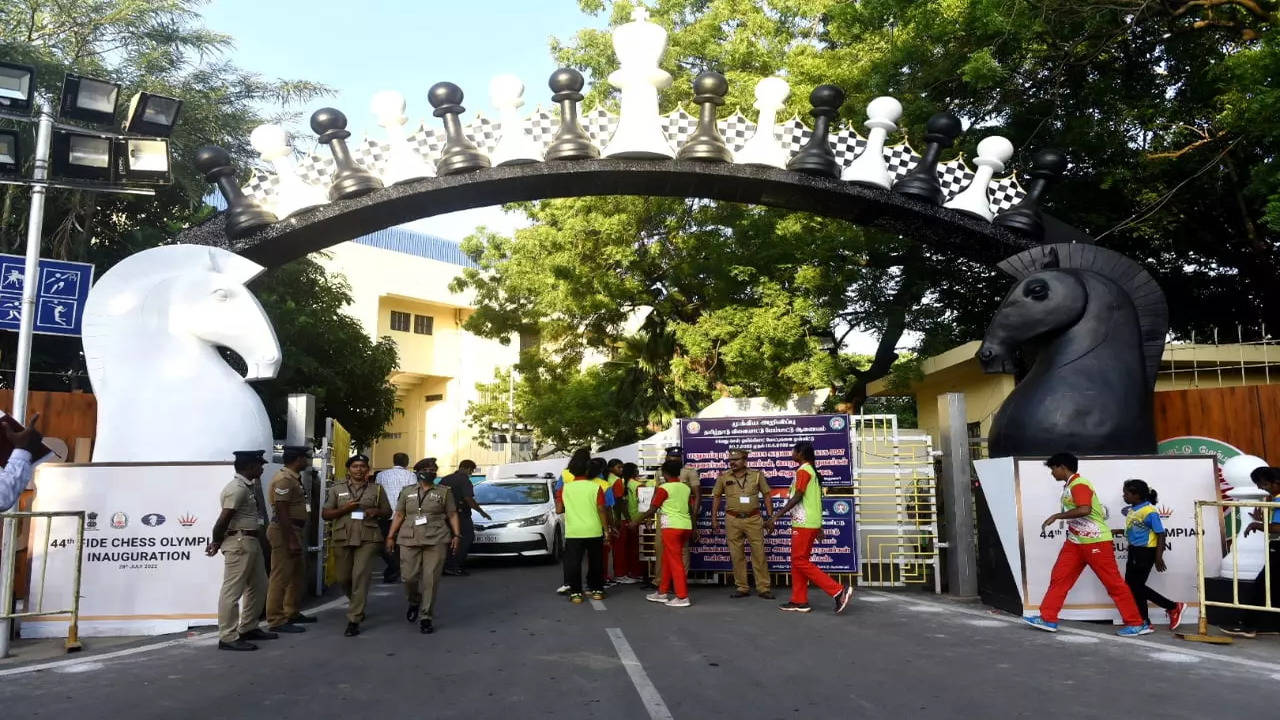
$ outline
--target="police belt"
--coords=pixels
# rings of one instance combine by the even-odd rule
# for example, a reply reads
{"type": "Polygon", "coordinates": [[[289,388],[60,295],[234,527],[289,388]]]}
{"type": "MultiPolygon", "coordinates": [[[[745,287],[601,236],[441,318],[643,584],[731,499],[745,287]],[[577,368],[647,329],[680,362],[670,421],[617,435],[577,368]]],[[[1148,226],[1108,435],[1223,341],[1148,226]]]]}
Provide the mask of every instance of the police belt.
{"type": "Polygon", "coordinates": [[[744,519],[754,517],[760,515],[760,510],[756,509],[748,512],[740,512],[726,509],[725,513],[729,516],[740,519],[744,519]]]}
{"type": "Polygon", "coordinates": [[[228,530],[224,535],[228,537],[238,535],[250,537],[257,537],[259,532],[255,529],[239,529],[237,530],[228,530]]]}

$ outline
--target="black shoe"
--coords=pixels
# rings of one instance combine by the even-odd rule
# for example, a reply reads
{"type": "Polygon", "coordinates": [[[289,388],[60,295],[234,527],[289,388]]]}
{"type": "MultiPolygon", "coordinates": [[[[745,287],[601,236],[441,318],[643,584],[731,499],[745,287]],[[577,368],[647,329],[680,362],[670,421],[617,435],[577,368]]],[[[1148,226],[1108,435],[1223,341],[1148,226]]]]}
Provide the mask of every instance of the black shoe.
{"type": "Polygon", "coordinates": [[[467,570],[465,568],[457,570],[456,574],[462,576],[469,576],[471,573],[467,570]]]}
{"type": "Polygon", "coordinates": [[[399,576],[391,576],[393,577],[384,576],[382,579],[383,584],[398,584],[401,580],[399,576]]]}
{"type": "Polygon", "coordinates": [[[277,633],[265,631],[259,628],[254,628],[248,632],[240,634],[239,639],[243,641],[250,640],[272,640],[280,638],[277,633]]]}
{"type": "Polygon", "coordinates": [[[419,605],[414,604],[410,605],[406,613],[406,620],[409,622],[417,621],[419,617],[419,605]]]}
{"type": "Polygon", "coordinates": [[[729,597],[735,599],[747,597],[750,593],[748,591],[740,589],[736,589],[729,597]]]}
{"type": "Polygon", "coordinates": [[[254,651],[258,650],[258,646],[240,639],[230,643],[219,641],[218,646],[218,650],[241,651],[254,651]]]}
{"type": "Polygon", "coordinates": [[[447,569],[442,571],[442,574],[448,576],[461,576],[463,573],[460,571],[447,569]]]}
{"type": "Polygon", "coordinates": [[[767,599],[771,600],[775,598],[774,594],[768,590],[758,592],[758,596],[763,599],[767,599]]]}
{"type": "Polygon", "coordinates": [[[353,622],[349,622],[346,627],[344,634],[347,637],[353,637],[358,636],[360,632],[358,624],[353,622]]]}
{"type": "Polygon", "coordinates": [[[282,633],[302,633],[306,631],[306,629],[297,625],[290,623],[271,627],[268,629],[273,632],[282,633]]]}
{"type": "Polygon", "coordinates": [[[317,622],[317,618],[299,613],[296,615],[290,618],[288,622],[292,624],[311,624],[317,622]]]}
{"type": "Polygon", "coordinates": [[[430,619],[423,619],[420,624],[420,633],[425,634],[432,634],[434,630],[432,622],[430,619]]]}

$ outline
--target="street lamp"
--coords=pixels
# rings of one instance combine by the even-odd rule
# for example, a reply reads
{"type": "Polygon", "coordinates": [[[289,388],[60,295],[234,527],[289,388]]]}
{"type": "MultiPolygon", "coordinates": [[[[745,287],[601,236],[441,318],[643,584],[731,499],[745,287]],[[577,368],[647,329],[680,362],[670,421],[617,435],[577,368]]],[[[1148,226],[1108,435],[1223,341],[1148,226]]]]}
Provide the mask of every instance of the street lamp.
{"type": "Polygon", "coordinates": [[[183,103],[179,100],[172,98],[140,91],[131,98],[127,115],[123,128],[124,132],[166,138],[170,136],[177,122],[178,116],[183,103]]]}
{"type": "Polygon", "coordinates": [[[169,150],[169,142],[164,139],[125,138],[119,141],[117,152],[120,176],[124,181],[154,184],[167,184],[171,182],[169,150]]]}
{"type": "Polygon", "coordinates": [[[63,119],[77,120],[97,125],[110,125],[114,122],[117,103],[120,88],[120,84],[68,73],[64,77],[59,115],[63,119]]]}
{"type": "Polygon", "coordinates": [[[34,93],[35,68],[31,66],[5,62],[0,62],[0,107],[8,112],[25,114],[29,112],[34,93]]]}
{"type": "Polygon", "coordinates": [[[52,173],[59,177],[109,182],[113,179],[114,144],[111,139],[97,135],[64,131],[56,131],[53,136],[52,173]]]}

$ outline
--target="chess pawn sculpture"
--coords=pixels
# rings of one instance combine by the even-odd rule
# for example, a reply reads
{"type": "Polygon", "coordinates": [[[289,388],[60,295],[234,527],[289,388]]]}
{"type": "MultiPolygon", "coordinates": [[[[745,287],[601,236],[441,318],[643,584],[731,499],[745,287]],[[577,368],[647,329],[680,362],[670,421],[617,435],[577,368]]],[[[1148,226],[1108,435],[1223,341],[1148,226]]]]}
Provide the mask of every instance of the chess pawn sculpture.
{"type": "Polygon", "coordinates": [[[559,160],[573,160],[597,158],[600,152],[590,137],[581,126],[578,115],[578,104],[583,98],[581,91],[584,85],[584,79],[580,72],[571,68],[562,68],[552,73],[548,84],[553,93],[552,99],[560,105],[560,126],[552,142],[546,149],[545,156],[546,161],[559,160]]]}
{"type": "Polygon", "coordinates": [[[1003,172],[1014,151],[1012,143],[1003,136],[991,136],[978,143],[977,156],[973,161],[976,168],[974,177],[970,185],[944,204],[945,207],[967,213],[989,221],[993,219],[994,213],[991,209],[988,193],[990,183],[995,174],[1003,172]]]}
{"type": "Polygon", "coordinates": [[[354,161],[345,141],[350,136],[350,132],[346,130],[347,118],[341,111],[333,108],[322,108],[311,115],[310,123],[312,130],[318,134],[319,141],[328,145],[335,161],[335,168],[328,194],[330,200],[334,200],[358,197],[383,188],[383,183],[372,173],[354,161]]]}
{"type": "Polygon", "coordinates": [[[228,237],[237,239],[261,228],[277,222],[277,216],[266,210],[258,203],[244,194],[234,177],[236,172],[232,165],[230,155],[225,149],[214,146],[204,146],[197,150],[194,160],[194,165],[205,177],[206,181],[215,184],[227,204],[225,224],[225,231],[228,237]]]}
{"type": "Polygon", "coordinates": [[[618,126],[604,151],[605,157],[644,158],[672,158],[674,153],[664,132],[658,106],[658,90],[670,87],[672,76],[658,66],[667,45],[667,32],[660,26],[650,22],[647,9],[638,5],[632,12],[632,22],[618,26],[612,33],[613,45],[621,67],[608,76],[608,81],[620,89],[618,126]]]}
{"type": "Polygon", "coordinates": [[[845,95],[842,89],[833,85],[819,85],[810,93],[810,103],[812,107],[810,115],[814,117],[814,126],[809,142],[797,152],[787,165],[789,170],[834,178],[839,177],[841,170],[829,142],[830,126],[832,120],[838,115],[839,109],[844,103],[845,95]]]}
{"type": "Polygon", "coordinates": [[[1018,204],[995,217],[994,223],[1034,237],[1041,237],[1045,231],[1039,205],[1043,195],[1050,183],[1059,180],[1067,166],[1067,158],[1062,152],[1055,149],[1044,149],[1037,152],[1032,159],[1032,169],[1027,173],[1032,179],[1025,196],[1018,204]]]}
{"type": "Polygon", "coordinates": [[[924,137],[928,144],[925,154],[912,171],[896,182],[892,188],[894,192],[911,196],[928,203],[941,205],[946,198],[937,175],[937,166],[942,149],[951,147],[962,128],[960,120],[949,112],[940,112],[932,116],[926,123],[926,133],[924,137]]]}
{"type": "Polygon", "coordinates": [[[777,114],[784,106],[785,101],[790,94],[790,87],[784,79],[777,77],[768,77],[760,80],[756,85],[754,108],[759,112],[755,132],[742,148],[734,154],[734,162],[741,164],[762,165],[785,169],[787,164],[788,152],[776,138],[777,114]]]}
{"type": "Polygon", "coordinates": [[[694,96],[693,100],[700,105],[700,115],[697,128],[678,152],[677,159],[716,162],[732,162],[733,156],[719,132],[716,122],[717,108],[725,103],[725,96],[728,91],[728,82],[722,74],[715,72],[705,72],[698,75],[693,82],[694,96]]]}
{"type": "Polygon", "coordinates": [[[900,102],[893,97],[883,96],[873,99],[867,106],[867,121],[863,124],[869,131],[864,151],[842,172],[841,179],[845,181],[877,186],[886,190],[890,189],[893,183],[893,175],[889,172],[883,153],[888,134],[898,129],[897,122],[901,117],[903,110],[900,102]]]}
{"type": "Polygon", "coordinates": [[[442,119],[446,135],[445,143],[436,162],[436,170],[439,175],[444,176],[469,172],[490,167],[490,160],[465,135],[459,116],[466,110],[461,104],[464,98],[462,89],[455,84],[448,82],[438,82],[428,90],[428,100],[434,109],[433,115],[442,119]]]}
{"type": "Polygon", "coordinates": [[[277,217],[285,218],[307,209],[327,204],[328,200],[324,189],[306,182],[298,176],[296,165],[291,155],[287,132],[279,125],[265,124],[257,127],[250,133],[250,144],[263,160],[271,164],[277,175],[277,181],[272,200],[272,210],[277,217]]]}
{"type": "Polygon", "coordinates": [[[386,129],[389,148],[389,155],[382,172],[382,178],[384,182],[391,185],[434,176],[436,171],[409,144],[405,128],[408,120],[405,114],[406,101],[402,93],[391,89],[374,94],[371,103],[371,111],[377,119],[379,125],[386,129]]]}
{"type": "Polygon", "coordinates": [[[534,141],[524,126],[523,120],[518,113],[518,109],[523,106],[524,85],[517,76],[509,74],[495,76],[491,81],[490,89],[491,102],[499,111],[501,135],[491,154],[491,162],[497,166],[533,163],[541,161],[543,154],[541,149],[534,141]]]}

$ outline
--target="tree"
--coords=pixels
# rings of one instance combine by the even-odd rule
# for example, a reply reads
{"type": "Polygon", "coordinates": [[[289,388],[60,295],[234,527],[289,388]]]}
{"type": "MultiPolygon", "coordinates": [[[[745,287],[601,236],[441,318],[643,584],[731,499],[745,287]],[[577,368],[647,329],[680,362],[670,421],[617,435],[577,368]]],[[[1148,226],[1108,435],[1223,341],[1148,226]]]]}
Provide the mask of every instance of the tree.
{"type": "Polygon", "coordinates": [[[365,449],[380,436],[395,412],[395,389],[387,380],[398,365],[396,342],[386,336],[372,343],[359,323],[343,311],[352,301],[349,284],[341,274],[330,274],[315,259],[303,258],[267,272],[252,283],[252,289],[274,324],[285,362],[275,380],[253,383],[271,415],[276,438],[285,436],[284,418],[288,393],[311,393],[316,397],[317,437],[323,436],[323,418],[334,417],[350,432],[354,445],[365,449]]]}
{"type": "MultiPolygon", "coordinates": [[[[765,7],[742,0],[658,0],[652,16],[671,30],[664,68],[676,78],[660,99],[665,110],[689,100],[691,76],[705,69],[719,70],[731,80],[728,108],[749,106],[756,78],[782,71],[794,87],[788,110],[807,112],[807,88],[830,81],[848,92],[841,122],[861,124],[866,100],[888,93],[904,101],[906,136],[916,138],[926,117],[943,108],[959,114],[969,126],[956,151],[970,155],[981,138],[999,131],[1021,148],[1013,166],[1026,168],[1030,152],[1050,144],[1066,148],[1073,163],[1064,182],[1049,194],[1050,210],[1152,269],[1169,296],[1174,332],[1184,335],[1211,327],[1279,323],[1276,240],[1280,222],[1280,164],[1274,163],[1280,95],[1273,87],[1280,60],[1273,3],[1225,0],[1217,2],[938,0],[780,0],[765,7]]],[[[654,308],[633,341],[654,351],[621,380],[637,391],[619,399],[639,405],[618,430],[690,411],[717,393],[782,395],[790,389],[829,384],[847,407],[860,407],[867,383],[892,372],[905,330],[920,332],[919,354],[927,355],[980,336],[1009,283],[990,267],[961,262],[909,240],[797,214],[699,202],[597,198],[543,202],[530,212],[537,225],[510,239],[481,236],[469,248],[484,262],[463,281],[477,289],[481,308],[470,327],[483,334],[504,330],[543,333],[543,349],[522,363],[575,365],[583,345],[616,357],[608,337],[622,334],[627,314],[648,304],[654,308]],[[878,334],[879,346],[870,360],[842,356],[838,339],[852,328],[878,334]]],[[[580,68],[593,80],[586,103],[613,103],[613,90],[603,79],[616,65],[608,32],[592,29],[552,45],[557,61],[580,68]]],[[[586,11],[610,12],[614,25],[627,21],[632,3],[582,0],[586,11]]]]}

